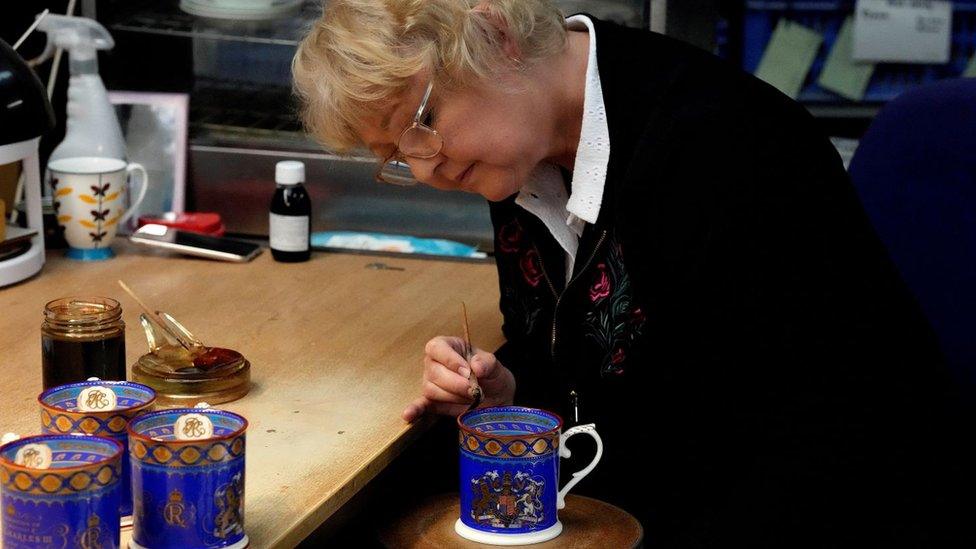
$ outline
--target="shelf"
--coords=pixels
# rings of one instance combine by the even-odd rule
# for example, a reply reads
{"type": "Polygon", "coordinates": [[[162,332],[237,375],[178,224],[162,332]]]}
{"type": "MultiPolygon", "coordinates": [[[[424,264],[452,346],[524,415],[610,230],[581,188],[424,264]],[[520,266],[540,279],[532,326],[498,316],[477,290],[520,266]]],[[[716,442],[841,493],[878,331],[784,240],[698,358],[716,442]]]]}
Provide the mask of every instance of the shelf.
{"type": "Polygon", "coordinates": [[[190,111],[191,129],[196,133],[217,134],[247,139],[298,141],[304,139],[303,129],[293,104],[289,88],[278,88],[253,83],[229,82],[212,79],[198,78],[193,94],[190,111]]]}
{"type": "Polygon", "coordinates": [[[306,29],[308,22],[317,18],[321,12],[321,3],[307,0],[299,12],[286,17],[265,21],[243,21],[202,18],[181,11],[177,2],[171,2],[131,12],[109,25],[111,30],[200,39],[253,43],[296,47],[306,29]]]}

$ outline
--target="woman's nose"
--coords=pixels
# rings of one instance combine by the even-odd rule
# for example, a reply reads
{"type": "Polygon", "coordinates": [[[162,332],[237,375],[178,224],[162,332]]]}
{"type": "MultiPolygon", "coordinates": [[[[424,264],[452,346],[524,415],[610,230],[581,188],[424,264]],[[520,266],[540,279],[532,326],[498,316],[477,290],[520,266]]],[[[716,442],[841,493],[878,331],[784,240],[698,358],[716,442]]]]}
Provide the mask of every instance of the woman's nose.
{"type": "Polygon", "coordinates": [[[433,186],[435,182],[435,170],[443,159],[442,154],[434,157],[425,159],[419,158],[407,157],[406,160],[415,179],[422,183],[433,186]]]}

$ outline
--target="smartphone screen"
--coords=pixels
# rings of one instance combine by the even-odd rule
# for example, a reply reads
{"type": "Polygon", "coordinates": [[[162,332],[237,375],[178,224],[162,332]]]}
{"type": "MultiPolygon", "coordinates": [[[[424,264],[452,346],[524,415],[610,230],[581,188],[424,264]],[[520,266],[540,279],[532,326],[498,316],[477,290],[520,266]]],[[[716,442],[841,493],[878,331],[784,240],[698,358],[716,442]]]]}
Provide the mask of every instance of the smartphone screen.
{"type": "Polygon", "coordinates": [[[176,230],[162,225],[148,224],[139,229],[131,238],[134,242],[152,246],[160,246],[193,255],[199,255],[219,259],[228,259],[236,261],[247,260],[254,256],[260,249],[259,245],[243,241],[176,230]]]}
{"type": "Polygon", "coordinates": [[[230,239],[210,236],[189,232],[169,230],[167,234],[172,237],[170,241],[178,245],[211,250],[243,256],[249,255],[259,246],[252,243],[230,239]]]}

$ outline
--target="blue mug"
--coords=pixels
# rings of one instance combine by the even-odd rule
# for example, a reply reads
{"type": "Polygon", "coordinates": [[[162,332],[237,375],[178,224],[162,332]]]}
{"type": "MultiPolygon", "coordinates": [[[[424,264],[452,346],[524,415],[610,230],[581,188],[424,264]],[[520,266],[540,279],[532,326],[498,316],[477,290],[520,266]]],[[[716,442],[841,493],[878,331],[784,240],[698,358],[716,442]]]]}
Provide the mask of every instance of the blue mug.
{"type": "Polygon", "coordinates": [[[152,409],[156,398],[156,392],[148,386],[126,381],[105,381],[93,379],[87,381],[58,386],[41,393],[38,398],[41,409],[41,428],[44,433],[60,434],[77,433],[113,438],[123,446],[121,488],[121,517],[129,517],[132,513],[132,499],[130,481],[130,463],[128,452],[127,424],[129,420],[152,409]]]}
{"type": "Polygon", "coordinates": [[[533,544],[553,539],[563,531],[556,512],[565,506],[564,496],[596,466],[602,456],[602,442],[593,424],[574,427],[562,434],[562,419],[557,415],[543,410],[513,406],[473,409],[458,418],[460,455],[460,516],[455,525],[455,530],[461,537],[480,543],[503,545],[533,544]],[[596,440],[596,455],[587,467],[577,472],[562,490],[558,490],[560,457],[569,457],[571,453],[564,443],[571,437],[582,432],[596,440]]]}
{"type": "Polygon", "coordinates": [[[33,436],[12,441],[0,447],[0,505],[3,515],[2,547],[9,549],[37,549],[55,547],[72,547],[118,549],[120,542],[120,517],[119,512],[122,445],[113,439],[75,434],[33,436]]]}
{"type": "Polygon", "coordinates": [[[205,408],[182,408],[154,412],[134,418],[128,425],[134,504],[132,549],[226,549],[242,549],[249,543],[244,531],[245,435],[248,423],[244,417],[227,411],[205,408]]]}

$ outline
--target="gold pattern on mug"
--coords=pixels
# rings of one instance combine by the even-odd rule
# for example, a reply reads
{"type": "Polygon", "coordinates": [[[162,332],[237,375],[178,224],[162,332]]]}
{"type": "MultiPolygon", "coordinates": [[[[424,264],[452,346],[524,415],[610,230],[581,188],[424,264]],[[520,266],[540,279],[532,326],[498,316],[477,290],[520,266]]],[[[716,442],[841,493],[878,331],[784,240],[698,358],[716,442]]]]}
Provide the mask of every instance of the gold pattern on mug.
{"type": "Polygon", "coordinates": [[[169,500],[164,507],[163,513],[165,522],[170,525],[183,528],[187,528],[187,523],[184,517],[186,511],[186,507],[183,501],[183,495],[178,489],[174,489],[169,495],[169,500]]]}
{"type": "Polygon", "coordinates": [[[218,488],[214,495],[214,501],[220,510],[215,519],[215,525],[214,536],[221,539],[243,531],[241,517],[243,513],[241,496],[242,492],[242,484],[241,475],[237,474],[232,478],[231,482],[218,488]]]}
{"type": "Polygon", "coordinates": [[[102,549],[101,536],[100,520],[98,516],[93,514],[88,518],[88,528],[82,531],[78,536],[78,546],[82,549],[102,549]]]}

